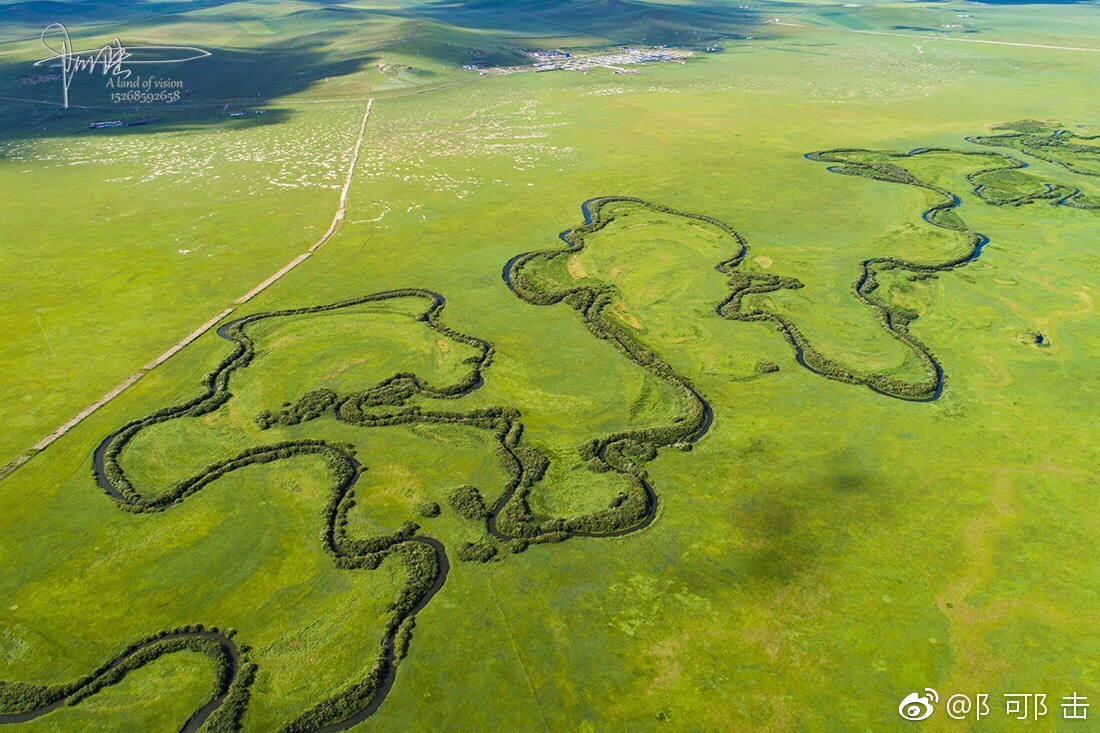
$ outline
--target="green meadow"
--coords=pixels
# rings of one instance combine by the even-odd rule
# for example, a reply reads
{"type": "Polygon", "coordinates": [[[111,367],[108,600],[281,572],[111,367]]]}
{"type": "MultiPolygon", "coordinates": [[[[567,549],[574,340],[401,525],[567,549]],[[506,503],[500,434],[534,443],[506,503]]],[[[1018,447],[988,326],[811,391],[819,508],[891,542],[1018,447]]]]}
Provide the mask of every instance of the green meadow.
{"type": "Polygon", "coordinates": [[[1096,3],[822,2],[360,2],[52,3],[2,1],[0,22],[0,464],[11,461],[139,369],[139,380],[0,481],[0,726],[16,731],[819,731],[1088,730],[1088,721],[1063,720],[1057,703],[1075,691],[1100,701],[1097,542],[1097,292],[1100,7],[1096,3]],[[118,108],[105,99],[101,75],[74,79],[71,110],[59,110],[60,82],[25,84],[47,24],[65,21],[78,47],[95,48],[119,34],[128,44],[198,45],[214,55],[173,69],[189,91],[178,105],[118,108]],[[646,64],[636,72],[479,73],[462,65],[518,66],[524,49],[613,50],[628,43],[693,49],[688,62],[646,64]],[[989,693],[991,716],[980,721],[903,720],[898,703],[929,686],[941,695],[989,693]],[[334,217],[368,101],[373,100],[340,226],[314,254],[246,303],[234,302],[320,240],[334,217]],[[1049,715],[1025,725],[1004,714],[1004,692],[1046,693],[1049,715]],[[234,313],[156,368],[142,367],[228,307],[234,313]],[[92,120],[158,116],[150,125],[90,130],[92,120]],[[219,693],[229,693],[199,728],[188,722],[219,693]],[[13,719],[47,701],[63,704],[25,723],[13,719]],[[374,701],[368,718],[341,725],[374,701]]]}

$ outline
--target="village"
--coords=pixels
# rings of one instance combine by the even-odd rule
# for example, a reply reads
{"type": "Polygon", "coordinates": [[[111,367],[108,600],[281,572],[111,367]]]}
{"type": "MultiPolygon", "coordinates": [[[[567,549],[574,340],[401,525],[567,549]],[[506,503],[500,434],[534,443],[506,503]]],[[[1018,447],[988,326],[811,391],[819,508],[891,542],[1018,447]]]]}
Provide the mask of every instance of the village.
{"type": "Polygon", "coordinates": [[[590,69],[600,67],[612,69],[614,73],[625,74],[637,73],[637,69],[624,67],[640,64],[659,62],[667,62],[686,63],[686,59],[692,56],[694,52],[662,47],[647,49],[623,46],[616,52],[585,56],[575,56],[568,52],[560,50],[531,50],[522,52],[533,60],[533,65],[522,65],[507,67],[485,67],[476,63],[464,65],[464,69],[478,71],[483,74],[489,73],[504,74],[528,71],[543,72],[562,70],[586,72],[590,69]]]}

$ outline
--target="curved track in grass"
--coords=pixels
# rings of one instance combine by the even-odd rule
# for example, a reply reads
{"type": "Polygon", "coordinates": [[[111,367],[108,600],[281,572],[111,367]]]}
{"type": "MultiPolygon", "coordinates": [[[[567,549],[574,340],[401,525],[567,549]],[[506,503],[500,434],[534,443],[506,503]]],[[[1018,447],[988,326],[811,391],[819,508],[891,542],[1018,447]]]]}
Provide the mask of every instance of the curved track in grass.
{"type": "MultiPolygon", "coordinates": [[[[988,147],[1001,147],[1018,151],[1023,154],[1061,168],[1070,173],[1090,177],[1100,177],[1100,147],[1087,144],[1100,136],[1079,135],[1065,130],[1049,130],[966,137],[967,142],[988,147]],[[1085,141],[1085,145],[1074,141],[1085,141]]],[[[1100,201],[1091,200],[1077,185],[1043,182],[1044,190],[1020,195],[1013,198],[999,198],[987,195],[985,185],[977,181],[995,170],[978,171],[967,178],[977,184],[972,191],[994,205],[1021,205],[1044,200],[1056,205],[1077,209],[1094,211],[1100,209],[1100,201]]],[[[1028,168],[1028,164],[998,151],[990,153],[1014,162],[1017,169],[1028,168]]]]}
{"type": "MultiPolygon", "coordinates": [[[[274,422],[293,413],[296,422],[327,416],[364,428],[416,423],[453,424],[489,431],[509,479],[483,516],[489,558],[501,550],[520,552],[530,543],[557,542],[576,537],[597,538],[621,537],[647,528],[657,517],[658,495],[644,468],[664,446],[688,449],[707,434],[715,418],[711,406],[691,381],[605,314],[615,291],[607,283],[548,289],[524,271],[535,263],[582,250],[586,236],[602,229],[613,218],[603,207],[621,202],[711,224],[733,237],[739,250],[715,268],[731,279],[732,293],[716,307],[718,315],[735,320],[767,320],[780,327],[803,367],[829,378],[862,384],[886,396],[912,401],[931,401],[941,396],[945,377],[937,359],[907,328],[916,315],[886,305],[872,298],[878,272],[892,268],[925,275],[960,267],[980,257],[988,239],[968,228],[952,212],[961,202],[949,192],[918,180],[901,167],[848,160],[844,155],[869,151],[837,150],[810,154],[812,160],[835,163],[834,172],[917,186],[940,194],[942,199],[922,215],[929,224],[960,232],[969,244],[965,252],[944,262],[927,264],[886,257],[864,259],[853,288],[857,298],[876,311],[885,330],[915,352],[928,373],[921,382],[904,382],[879,375],[857,376],[818,354],[792,323],[777,315],[744,308],[745,295],[801,286],[795,279],[738,272],[747,250],[745,240],[723,222],[629,197],[599,197],[582,204],[584,224],[560,233],[564,247],[519,254],[505,265],[501,278],[518,297],[534,305],[565,303],[578,312],[589,332],[680,393],[684,412],[668,425],[617,432],[587,441],[579,450],[593,472],[618,474],[625,487],[607,509],[567,518],[535,518],[527,502],[530,491],[542,481],[549,461],[524,442],[519,410],[505,406],[453,411],[422,408],[415,399],[459,400],[481,387],[494,350],[489,342],[452,330],[438,320],[447,303],[443,296],[423,288],[387,291],[328,305],[255,314],[221,325],[216,334],[234,345],[231,353],[203,378],[199,395],[129,423],[105,438],[93,453],[93,473],[97,484],[120,509],[136,513],[167,511],[221,477],[243,467],[306,455],[324,459],[333,482],[322,515],[322,546],[339,568],[374,569],[391,556],[406,564],[407,579],[393,604],[371,672],[279,728],[284,733],[333,733],[351,728],[369,718],[385,701],[408,643],[415,617],[444,586],[451,566],[445,546],[410,522],[391,535],[349,538],[345,528],[361,469],[352,446],[317,440],[295,440],[254,447],[205,467],[201,472],[154,493],[134,486],[120,464],[121,455],[136,435],[153,424],[215,412],[231,399],[231,375],[251,364],[257,352],[247,328],[261,320],[326,312],[397,298],[420,298],[427,306],[416,318],[441,335],[476,350],[468,374],[452,385],[433,385],[411,373],[398,373],[358,393],[334,395],[313,413],[304,401],[271,417],[274,422]]],[[[137,641],[80,680],[55,686],[0,683],[0,725],[25,722],[78,702],[160,656],[184,650],[199,651],[211,657],[219,674],[209,700],[183,724],[184,733],[239,730],[256,667],[231,632],[197,626],[174,629],[137,641]]],[[[934,152],[922,148],[897,158],[934,152]]]]}
{"type": "MultiPolygon", "coordinates": [[[[875,269],[900,268],[928,274],[972,261],[979,256],[988,239],[981,235],[974,235],[969,251],[957,260],[933,266],[923,265],[894,258],[876,258],[862,261],[855,291],[860,300],[875,309],[888,332],[918,356],[927,376],[922,381],[910,382],[879,374],[861,375],[820,354],[792,321],[780,315],[744,306],[743,299],[749,295],[803,287],[795,278],[772,275],[741,273],[738,269],[747,252],[747,242],[736,230],[716,218],[680,211],[635,197],[607,196],[588,200],[582,206],[584,225],[561,232],[558,237],[566,244],[562,248],[523,253],[510,259],[502,271],[502,280],[519,297],[535,304],[551,304],[564,300],[580,310],[585,321],[597,336],[613,341],[630,357],[632,340],[627,334],[602,316],[602,310],[610,301],[610,289],[587,286],[568,288],[549,294],[540,292],[534,281],[523,275],[523,269],[539,259],[548,260],[583,249],[585,236],[602,230],[614,217],[602,214],[604,206],[628,202],[672,216],[709,223],[734,238],[738,248],[736,254],[716,265],[716,270],[730,278],[731,293],[716,306],[717,315],[730,320],[768,322],[777,328],[791,345],[797,363],[815,374],[839,381],[864,385],[882,395],[907,401],[924,402],[938,399],[943,390],[944,376],[942,368],[926,346],[908,332],[908,323],[917,315],[886,306],[868,296],[876,288],[875,269]],[[601,324],[594,331],[593,323],[601,324]]],[[[708,427],[713,414],[710,407],[689,382],[676,380],[676,384],[691,401],[701,404],[708,427]]],[[[945,201],[926,212],[949,211],[960,204],[957,198],[943,190],[945,201]]],[[[929,217],[929,223],[943,226],[929,217]]]]}
{"type": "MultiPolygon", "coordinates": [[[[565,247],[519,254],[507,261],[501,275],[508,288],[529,303],[548,304],[565,300],[580,311],[587,324],[598,318],[607,298],[605,290],[587,287],[567,288],[550,295],[539,293],[532,280],[523,279],[522,270],[537,259],[550,259],[583,249],[585,236],[600,230],[614,217],[601,214],[605,205],[628,202],[680,218],[702,221],[713,225],[736,240],[738,252],[715,267],[730,279],[731,293],[715,307],[718,315],[729,320],[767,322],[780,331],[791,346],[797,364],[817,375],[841,382],[864,385],[877,394],[909,402],[931,402],[940,399],[945,389],[945,371],[933,351],[909,330],[918,313],[879,300],[872,295],[879,286],[879,274],[887,269],[908,272],[913,279],[922,279],[966,266],[980,258],[990,238],[973,230],[953,212],[963,203],[956,194],[921,180],[902,167],[890,163],[855,160],[852,156],[867,154],[898,160],[936,153],[999,158],[999,164],[966,175],[973,193],[992,205],[1020,205],[1043,200],[1078,208],[1091,208],[1076,201],[1081,192],[1062,185],[1046,184],[1042,190],[1012,198],[992,197],[982,179],[1007,171],[1028,168],[1028,164],[1000,151],[963,151],[944,148],[918,148],[902,154],[851,148],[807,153],[807,160],[830,163],[829,172],[913,186],[933,192],[941,198],[920,215],[931,226],[957,232],[964,240],[961,253],[940,262],[919,262],[896,257],[872,257],[860,261],[852,292],[859,301],[873,310],[882,328],[915,356],[925,376],[912,382],[881,373],[859,373],[818,352],[793,321],[776,313],[745,306],[745,296],[803,287],[795,278],[739,272],[747,250],[746,240],[726,223],[712,217],[680,211],[635,197],[607,196],[594,198],[582,203],[583,224],[558,234],[565,247]]],[[[704,405],[709,421],[710,408],[689,383],[681,386],[704,405]]],[[[620,331],[610,338],[614,341],[628,337],[620,331]]],[[[618,330],[608,321],[596,332],[603,329],[618,330]]]]}
{"type": "MultiPolygon", "coordinates": [[[[118,461],[124,448],[141,430],[161,422],[213,412],[230,399],[229,384],[232,373],[249,365],[255,356],[255,346],[246,332],[247,325],[266,319],[328,311],[394,298],[421,297],[430,303],[419,319],[444,336],[479,348],[478,379],[451,389],[458,396],[480,386],[480,369],[492,355],[489,344],[441,326],[436,319],[445,302],[440,295],[424,290],[402,290],[381,293],[325,306],[256,314],[222,325],[216,333],[236,346],[202,381],[203,391],[196,397],[127,424],[104,439],[93,453],[93,472],[97,485],[123,510],[138,513],[165,511],[226,474],[243,467],[301,455],[316,455],[327,459],[334,480],[324,514],[323,544],[338,566],[349,569],[377,567],[388,555],[401,555],[407,562],[410,578],[401,591],[380,644],[380,653],[369,675],[281,728],[286,731],[340,731],[360,723],[380,707],[394,682],[397,663],[397,637],[409,633],[414,617],[444,585],[450,566],[443,544],[434,538],[415,534],[416,525],[406,526],[391,536],[354,540],[345,535],[341,520],[348,509],[361,468],[350,447],[312,440],[290,441],[251,449],[217,463],[153,496],[142,494],[131,483],[118,461]]],[[[77,683],[48,687],[18,686],[16,691],[26,700],[38,696],[42,704],[0,715],[0,724],[25,722],[80,700],[161,655],[195,647],[194,641],[217,642],[225,657],[218,688],[209,701],[182,726],[184,733],[212,730],[237,730],[247,702],[254,666],[242,663],[242,653],[228,633],[197,627],[181,631],[173,630],[136,643],[77,683]]]]}
{"type": "Polygon", "coordinates": [[[223,705],[233,692],[243,693],[242,680],[251,677],[252,669],[247,667],[242,675],[242,654],[230,634],[219,630],[196,627],[169,631],[147,638],[135,643],[91,673],[77,681],[64,685],[38,687],[39,704],[22,711],[0,714],[0,724],[12,724],[28,722],[68,705],[74,704],[108,686],[117,683],[128,674],[165,655],[181,651],[205,653],[213,658],[218,665],[219,672],[210,699],[189,718],[182,728],[182,733],[194,733],[200,730],[223,705]]]}
{"type": "Polygon", "coordinates": [[[990,241],[988,237],[971,229],[954,212],[962,203],[956,194],[921,180],[902,167],[888,162],[868,162],[853,157],[871,155],[897,160],[938,153],[980,157],[997,156],[1004,164],[977,171],[967,176],[977,194],[993,205],[1025,203],[1045,196],[1034,195],[1014,200],[997,200],[983,194],[983,186],[977,181],[980,177],[1008,170],[1025,168],[1026,164],[1000,152],[961,151],[941,148],[918,148],[906,153],[893,153],[853,148],[814,152],[804,155],[808,160],[834,164],[827,167],[830,172],[922,188],[936,194],[941,199],[922,213],[921,219],[934,226],[959,233],[965,240],[959,255],[937,262],[919,262],[896,257],[873,257],[861,260],[851,290],[859,301],[873,310],[882,328],[916,357],[924,373],[923,379],[908,381],[878,373],[860,374],[825,356],[815,348],[792,321],[778,314],[744,307],[742,300],[747,295],[801,287],[797,281],[771,276],[739,274],[733,270],[734,263],[720,267],[729,276],[733,292],[718,308],[719,315],[732,320],[767,321],[780,331],[793,348],[797,363],[816,374],[837,381],[863,385],[881,395],[912,402],[931,402],[941,398],[945,385],[945,371],[933,351],[910,331],[909,326],[918,317],[917,313],[879,300],[872,294],[879,286],[879,273],[889,270],[907,271],[912,279],[922,279],[965,266],[977,260],[990,241]]]}
{"type": "MultiPolygon", "coordinates": [[[[859,375],[817,352],[790,321],[777,315],[755,311],[746,313],[740,307],[738,293],[763,292],[783,287],[776,282],[762,289],[731,272],[734,295],[718,309],[720,314],[740,320],[769,320],[782,331],[795,350],[798,363],[816,373],[840,381],[864,384],[877,393],[910,401],[929,402],[939,399],[944,391],[944,370],[931,350],[910,332],[909,326],[918,314],[877,300],[872,294],[879,284],[877,276],[881,271],[895,269],[911,273],[912,278],[920,279],[963,267],[977,260],[990,241],[988,237],[972,229],[953,211],[962,204],[958,195],[920,179],[904,168],[889,162],[869,162],[852,156],[872,156],[897,161],[932,154],[946,154],[976,158],[997,158],[997,164],[965,175],[973,194],[992,206],[1019,206],[1041,201],[1072,208],[1092,209],[1097,207],[1080,201],[1083,192],[1062,184],[1040,183],[1040,189],[1012,197],[997,197],[988,190],[988,179],[999,174],[1029,168],[1028,164],[999,150],[974,151],[944,148],[917,148],[905,154],[861,149],[839,149],[809,153],[805,157],[812,161],[830,163],[829,172],[921,188],[938,195],[941,199],[923,212],[921,218],[931,225],[958,233],[966,239],[960,254],[939,262],[918,262],[895,257],[874,257],[860,261],[852,292],[863,304],[873,309],[884,331],[916,354],[926,376],[917,382],[905,382],[878,374],[859,375]]],[[[1006,139],[1020,136],[1002,136],[993,138],[966,138],[970,142],[989,146],[1005,144],[1006,139]]],[[[1083,172],[1073,166],[1036,155],[1074,172],[1083,172]]]]}
{"type": "MultiPolygon", "coordinates": [[[[281,733],[328,733],[345,730],[365,721],[382,705],[394,683],[397,666],[408,644],[414,618],[444,586],[451,564],[441,541],[418,533],[419,527],[410,521],[392,535],[357,539],[346,535],[346,514],[354,505],[355,487],[362,469],[351,446],[318,440],[295,440],[254,447],[210,465],[197,474],[156,491],[134,485],[119,462],[126,448],[142,430],[165,421],[197,417],[216,411],[230,400],[231,375],[252,363],[257,353],[248,326],[264,320],[332,311],[395,298],[420,298],[427,302],[426,310],[415,318],[444,337],[475,349],[470,371],[455,384],[435,386],[410,373],[398,373],[365,390],[337,398],[318,414],[310,414],[302,421],[328,414],[346,423],[364,427],[417,423],[456,424],[488,430],[496,439],[498,457],[511,478],[484,517],[486,537],[498,547],[518,552],[531,543],[557,542],[573,537],[618,537],[647,528],[656,517],[657,495],[641,465],[655,457],[657,447],[677,442],[685,445],[704,436],[712,420],[711,408],[686,380],[665,365],[656,371],[685,390],[693,418],[665,428],[626,431],[590,441],[581,447],[593,470],[622,474],[626,487],[610,508],[578,517],[537,521],[527,506],[527,494],[542,478],[548,462],[535,450],[521,444],[523,429],[518,409],[486,408],[464,411],[425,410],[411,401],[416,397],[457,400],[480,388],[494,349],[488,342],[453,330],[438,321],[447,301],[439,294],[420,288],[382,292],[333,304],[250,315],[221,325],[216,334],[234,345],[232,351],[201,380],[202,391],[194,397],[131,422],[104,438],[93,453],[92,467],[96,484],[119,508],[132,513],[166,512],[223,476],[246,466],[306,455],[324,459],[333,481],[323,513],[322,544],[337,566],[344,569],[374,569],[391,555],[406,563],[407,579],[392,607],[376,659],[367,677],[353,682],[280,728],[281,733]]],[[[227,654],[219,689],[181,728],[186,733],[239,730],[255,669],[227,633],[198,627],[184,631],[174,630],[137,643],[76,684],[34,688],[6,682],[24,702],[36,694],[42,704],[26,705],[0,695],[0,724],[23,722],[76,702],[145,663],[152,650],[162,654],[180,650],[185,641],[221,642],[227,654]]],[[[626,353],[652,371],[660,361],[640,344],[616,341],[626,353]]]]}

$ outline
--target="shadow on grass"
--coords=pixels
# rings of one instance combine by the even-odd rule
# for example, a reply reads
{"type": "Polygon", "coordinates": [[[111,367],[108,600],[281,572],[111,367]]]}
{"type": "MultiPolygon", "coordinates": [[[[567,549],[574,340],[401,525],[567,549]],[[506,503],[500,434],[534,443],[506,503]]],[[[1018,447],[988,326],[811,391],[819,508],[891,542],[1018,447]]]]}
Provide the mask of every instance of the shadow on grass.
{"type": "Polygon", "coordinates": [[[111,93],[130,90],[106,87],[112,77],[99,71],[75,75],[69,89],[70,109],[61,109],[62,85],[60,78],[25,84],[32,74],[52,74],[54,69],[32,66],[26,62],[0,62],[0,116],[0,141],[44,137],[67,137],[77,133],[124,135],[177,130],[226,124],[241,127],[276,124],[287,120],[291,111],[277,107],[277,100],[303,92],[326,78],[352,75],[376,60],[370,53],[333,61],[322,51],[291,43],[250,50],[232,50],[210,47],[213,56],[184,63],[153,67],[132,67],[131,79],[151,76],[148,69],[157,68],[154,77],[182,82],[179,101],[173,104],[160,100],[144,104],[131,101],[112,102],[111,93]],[[89,127],[90,122],[120,120],[130,123],[144,118],[156,118],[152,124],[92,131],[89,127]]]}
{"type": "MultiPolygon", "coordinates": [[[[0,0],[0,14],[7,23],[41,24],[46,25],[55,22],[102,22],[121,24],[139,18],[148,19],[160,16],[169,16],[215,8],[226,5],[239,4],[239,0],[192,0],[186,3],[173,0],[32,0],[16,1],[0,0]]],[[[302,0],[312,5],[323,6],[338,6],[343,4],[343,0],[302,0]]]]}
{"type": "Polygon", "coordinates": [[[379,49],[395,43],[413,46],[412,54],[423,58],[427,76],[466,64],[468,46],[487,44],[492,54],[513,58],[507,63],[524,63],[515,46],[539,47],[539,39],[575,39],[578,45],[612,45],[620,43],[696,46],[738,36],[760,20],[759,11],[699,0],[671,4],[636,0],[408,0],[396,8],[349,7],[332,0],[307,0],[279,17],[282,35],[274,43],[251,49],[227,48],[202,42],[202,24],[209,25],[211,38],[248,30],[236,24],[267,13],[231,0],[206,0],[187,4],[166,0],[100,0],[0,2],[0,15],[6,22],[10,42],[4,43],[0,77],[0,141],[86,134],[132,135],[226,124],[245,126],[279,124],[292,113],[278,107],[277,100],[298,94],[327,79],[350,76],[383,59],[379,49]],[[132,76],[182,81],[179,101],[171,105],[157,99],[148,104],[112,100],[111,93],[125,90],[107,88],[108,79],[100,71],[76,75],[69,89],[70,109],[60,110],[61,80],[47,77],[54,69],[32,66],[32,62],[49,54],[39,45],[36,34],[53,22],[68,23],[76,48],[93,48],[112,35],[155,30],[161,37],[176,24],[180,24],[179,45],[199,45],[214,55],[185,63],[132,67],[132,76]],[[90,131],[90,122],[119,120],[130,122],[149,117],[159,118],[154,124],[90,131]]]}
{"type": "Polygon", "coordinates": [[[574,36],[604,40],[608,42],[654,45],[700,45],[727,38],[739,37],[750,27],[761,22],[761,9],[706,2],[659,3],[642,0],[528,0],[521,2],[506,0],[472,0],[465,2],[449,0],[428,0],[414,5],[407,11],[462,27],[474,27],[511,36],[528,38],[574,36]]]}
{"type": "Polygon", "coordinates": [[[776,585],[792,584],[818,566],[839,546],[851,541],[853,536],[873,525],[886,523],[894,513],[888,497],[876,477],[848,468],[835,468],[831,471],[815,473],[811,478],[745,501],[736,512],[733,520],[743,533],[748,547],[740,569],[747,581],[776,585]]]}

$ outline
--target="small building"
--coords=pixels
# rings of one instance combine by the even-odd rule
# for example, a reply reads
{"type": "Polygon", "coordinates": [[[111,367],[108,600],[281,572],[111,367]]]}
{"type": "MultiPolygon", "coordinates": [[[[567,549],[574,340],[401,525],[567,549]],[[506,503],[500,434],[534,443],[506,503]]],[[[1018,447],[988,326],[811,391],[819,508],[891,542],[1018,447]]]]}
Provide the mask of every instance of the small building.
{"type": "Polygon", "coordinates": [[[560,60],[570,58],[570,54],[559,50],[536,50],[538,51],[529,52],[529,55],[538,60],[560,60]]]}

